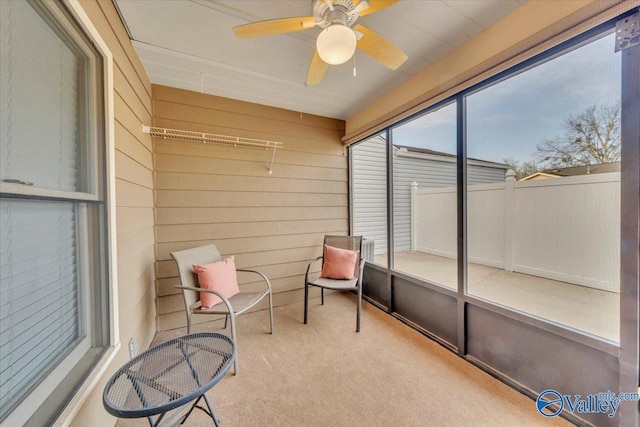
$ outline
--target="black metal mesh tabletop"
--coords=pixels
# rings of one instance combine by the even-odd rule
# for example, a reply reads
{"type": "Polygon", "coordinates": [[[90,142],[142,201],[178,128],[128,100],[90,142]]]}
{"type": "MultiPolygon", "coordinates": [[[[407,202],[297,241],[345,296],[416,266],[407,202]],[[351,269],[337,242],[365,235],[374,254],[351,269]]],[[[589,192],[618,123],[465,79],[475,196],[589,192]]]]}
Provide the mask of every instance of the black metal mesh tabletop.
{"type": "Polygon", "coordinates": [[[197,333],[173,339],[163,343],[144,352],[129,361],[116,372],[106,385],[103,395],[104,406],[109,413],[118,417],[127,418],[147,417],[163,413],[183,405],[201,396],[221,379],[229,370],[235,358],[234,345],[230,338],[222,334],[214,333],[197,333]]]}

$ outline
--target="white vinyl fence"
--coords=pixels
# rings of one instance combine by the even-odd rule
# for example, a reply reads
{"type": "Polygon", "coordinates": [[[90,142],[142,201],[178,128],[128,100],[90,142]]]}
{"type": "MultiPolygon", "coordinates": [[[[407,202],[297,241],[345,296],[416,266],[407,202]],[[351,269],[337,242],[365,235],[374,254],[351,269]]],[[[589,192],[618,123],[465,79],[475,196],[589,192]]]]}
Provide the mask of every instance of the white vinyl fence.
{"type": "MultiPolygon", "coordinates": [[[[510,174],[504,183],[468,185],[467,201],[468,258],[470,262],[619,293],[620,249],[620,173],[608,173],[517,182],[510,174]]],[[[456,187],[421,189],[415,183],[412,187],[412,250],[453,258],[456,256],[456,187]]]]}

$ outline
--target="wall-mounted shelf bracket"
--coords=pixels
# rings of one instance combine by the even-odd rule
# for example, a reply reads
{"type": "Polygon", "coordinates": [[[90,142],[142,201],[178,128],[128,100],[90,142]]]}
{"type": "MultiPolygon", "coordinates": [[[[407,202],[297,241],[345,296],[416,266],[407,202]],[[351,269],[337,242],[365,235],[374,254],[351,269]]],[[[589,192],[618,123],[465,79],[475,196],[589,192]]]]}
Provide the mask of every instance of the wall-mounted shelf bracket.
{"type": "Polygon", "coordinates": [[[172,129],[147,126],[142,124],[142,132],[157,138],[170,139],[195,142],[199,142],[207,144],[218,144],[238,147],[255,148],[268,150],[272,149],[271,163],[268,170],[271,175],[275,158],[275,153],[277,148],[282,148],[283,144],[282,142],[250,138],[239,137],[206,133],[200,132],[172,129]]]}

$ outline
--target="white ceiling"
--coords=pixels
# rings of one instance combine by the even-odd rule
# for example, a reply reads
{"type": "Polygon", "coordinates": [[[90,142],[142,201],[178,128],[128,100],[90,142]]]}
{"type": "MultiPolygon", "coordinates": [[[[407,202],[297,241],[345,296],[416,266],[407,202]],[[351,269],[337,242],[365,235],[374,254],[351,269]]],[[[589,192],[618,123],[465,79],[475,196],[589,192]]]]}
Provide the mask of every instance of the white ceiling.
{"type": "Polygon", "coordinates": [[[397,71],[391,71],[360,51],[356,53],[357,78],[353,76],[353,60],[339,66],[330,66],[321,84],[305,87],[305,81],[309,63],[315,50],[315,39],[321,29],[315,28],[293,33],[242,39],[237,38],[232,30],[234,26],[269,19],[312,15],[310,0],[114,0],[121,13],[139,56],[152,83],[180,88],[322,116],[345,119],[487,28],[523,4],[527,0],[403,0],[379,12],[357,19],[359,23],[374,30],[405,51],[409,58],[397,71]]]}

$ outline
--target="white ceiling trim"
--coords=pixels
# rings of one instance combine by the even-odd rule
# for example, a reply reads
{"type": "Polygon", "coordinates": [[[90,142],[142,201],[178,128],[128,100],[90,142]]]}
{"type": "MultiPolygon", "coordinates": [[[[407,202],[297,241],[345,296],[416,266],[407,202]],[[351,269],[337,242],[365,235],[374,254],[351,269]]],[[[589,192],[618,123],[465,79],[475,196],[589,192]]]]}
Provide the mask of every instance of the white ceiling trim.
{"type": "MultiPolygon", "coordinates": [[[[260,73],[235,66],[222,62],[189,54],[158,46],[134,40],[132,42],[136,50],[157,52],[167,56],[195,62],[219,69],[230,71],[263,79],[294,87],[304,87],[304,83],[298,83],[285,79],[280,78],[267,74],[260,73]]],[[[166,65],[172,68],[184,69],[173,65],[166,65]]],[[[183,69],[188,72],[193,70],[183,69]]]]}

